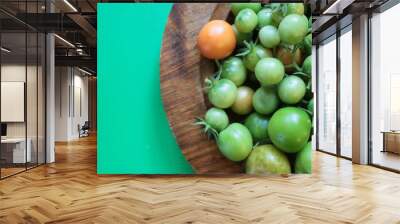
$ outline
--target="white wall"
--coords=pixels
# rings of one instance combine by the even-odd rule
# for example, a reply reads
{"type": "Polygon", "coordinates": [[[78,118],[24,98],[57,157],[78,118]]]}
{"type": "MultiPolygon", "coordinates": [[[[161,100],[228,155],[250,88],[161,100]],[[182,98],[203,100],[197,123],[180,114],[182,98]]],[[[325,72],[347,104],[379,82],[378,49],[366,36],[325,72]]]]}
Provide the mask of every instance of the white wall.
{"type": "MultiPolygon", "coordinates": [[[[18,81],[25,82],[26,69],[25,64],[23,65],[13,64],[10,64],[6,65],[2,65],[1,68],[1,81],[18,81]]],[[[7,123],[7,137],[13,138],[14,137],[21,138],[19,137],[24,138],[25,136],[25,122],[10,122],[12,123],[7,123]]],[[[28,70],[32,69],[32,67],[28,67],[28,70]]],[[[7,108],[1,108],[3,110],[7,108]]],[[[30,74],[30,72],[27,73],[30,74]]]]}
{"type": "MultiPolygon", "coordinates": [[[[12,82],[14,81],[26,83],[26,107],[22,108],[27,114],[27,120],[23,122],[7,122],[7,138],[24,138],[26,134],[28,139],[30,139],[32,155],[32,161],[36,163],[36,157],[39,158],[39,164],[44,162],[44,150],[45,141],[44,137],[45,133],[44,127],[45,123],[44,116],[44,91],[44,83],[42,69],[40,65],[39,67],[28,65],[26,68],[25,64],[19,64],[15,63],[11,64],[3,64],[1,67],[1,82],[12,82]],[[40,155],[37,157],[37,151],[40,155]]],[[[1,108],[1,110],[7,110],[7,108],[1,108]]],[[[6,95],[1,97],[7,97],[6,95]]]]}
{"type": "MultiPolygon", "coordinates": [[[[73,110],[72,129],[72,136],[77,137],[79,137],[79,133],[77,128],[78,124],[83,125],[87,120],[88,122],[88,77],[86,76],[82,76],[82,72],[77,75],[75,73],[74,80],[74,98],[75,102],[73,110]]],[[[76,69],[75,72],[77,71],[76,69]]]]}
{"type": "Polygon", "coordinates": [[[55,141],[64,141],[68,140],[69,136],[69,125],[68,121],[69,113],[69,90],[70,80],[69,69],[66,67],[56,67],[55,70],[55,141]]]}
{"type": "Polygon", "coordinates": [[[88,119],[88,77],[75,68],[69,67],[56,67],[55,98],[55,141],[67,141],[79,138],[78,125],[83,125],[88,119]]]}
{"type": "MultiPolygon", "coordinates": [[[[27,68],[28,80],[32,83],[30,75],[36,76],[36,67],[31,66],[25,67],[25,65],[13,64],[6,64],[1,66],[1,81],[6,82],[13,81],[24,82],[26,83],[25,77],[26,75],[26,70],[27,68]]],[[[25,137],[25,122],[7,122],[7,137],[25,137]]],[[[36,97],[36,89],[28,89],[28,97],[27,101],[28,105],[27,106],[34,107],[36,110],[36,101],[34,105],[29,105],[29,103],[33,100],[29,100],[29,97],[36,97]],[[29,91],[30,90],[34,92],[29,91]]],[[[36,113],[33,117],[29,116],[34,114],[28,113],[28,123],[34,121],[36,131],[36,113]]],[[[34,124],[28,124],[28,128],[33,126],[34,124]]],[[[7,108],[2,108],[0,109],[4,110],[7,108]]],[[[36,80],[34,84],[36,86],[36,80]]]]}

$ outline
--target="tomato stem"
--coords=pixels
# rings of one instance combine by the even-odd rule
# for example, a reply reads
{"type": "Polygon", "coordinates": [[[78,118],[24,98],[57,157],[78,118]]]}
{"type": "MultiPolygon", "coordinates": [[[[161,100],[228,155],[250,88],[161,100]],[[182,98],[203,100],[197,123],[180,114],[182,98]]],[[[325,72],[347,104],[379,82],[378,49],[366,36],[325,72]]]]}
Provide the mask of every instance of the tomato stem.
{"type": "Polygon", "coordinates": [[[219,133],[213,128],[203,119],[199,117],[197,117],[195,123],[194,121],[194,125],[198,125],[203,127],[203,132],[207,134],[207,136],[210,140],[212,138],[216,140],[218,139],[218,137],[219,133]]]}
{"type": "Polygon", "coordinates": [[[245,47],[239,50],[239,53],[234,56],[236,56],[240,57],[249,54],[254,46],[254,43],[250,42],[252,43],[248,43],[246,40],[242,43],[244,43],[245,47]]]}
{"type": "Polygon", "coordinates": [[[216,72],[212,75],[212,79],[215,80],[219,80],[221,76],[222,72],[222,67],[220,62],[218,62],[220,61],[216,59],[215,62],[217,66],[218,69],[217,72],[216,72]]]}
{"type": "Polygon", "coordinates": [[[221,64],[218,59],[215,59],[215,62],[218,68],[222,67],[221,66],[221,64]]]}
{"type": "Polygon", "coordinates": [[[220,80],[222,72],[222,68],[219,68],[217,72],[213,74],[213,79],[216,80],[220,80]]]}
{"type": "Polygon", "coordinates": [[[311,80],[309,80],[306,87],[308,90],[311,90],[312,86],[311,80]]]}
{"type": "Polygon", "coordinates": [[[287,4],[281,4],[280,6],[280,10],[283,16],[286,16],[287,15],[288,7],[287,9],[287,4]]]}
{"type": "Polygon", "coordinates": [[[284,44],[285,43],[280,43],[279,46],[286,49],[291,51],[292,49],[292,45],[284,44]]]}
{"type": "Polygon", "coordinates": [[[299,67],[295,61],[294,60],[292,65],[296,70],[297,72],[301,72],[302,70],[300,66],[299,67]]]}
{"type": "Polygon", "coordinates": [[[297,45],[293,45],[291,49],[291,52],[294,60],[294,56],[296,55],[294,55],[299,47],[299,45],[295,44],[297,45]]]}
{"type": "Polygon", "coordinates": [[[311,76],[307,74],[302,72],[296,72],[291,75],[294,75],[307,78],[308,79],[312,78],[310,77],[311,76]]]}
{"type": "Polygon", "coordinates": [[[209,79],[211,78],[206,78],[204,82],[204,87],[206,94],[213,86],[213,78],[209,79]]]}

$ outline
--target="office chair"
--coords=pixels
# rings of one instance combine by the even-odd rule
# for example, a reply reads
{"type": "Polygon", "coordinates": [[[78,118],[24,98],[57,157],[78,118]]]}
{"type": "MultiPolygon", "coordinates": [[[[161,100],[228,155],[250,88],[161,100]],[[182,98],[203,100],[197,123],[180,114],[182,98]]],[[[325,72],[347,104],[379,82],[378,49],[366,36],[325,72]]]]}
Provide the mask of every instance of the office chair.
{"type": "Polygon", "coordinates": [[[79,138],[84,137],[90,136],[89,135],[89,130],[90,128],[89,121],[85,121],[84,125],[80,127],[80,125],[78,125],[79,134],[79,138]]]}

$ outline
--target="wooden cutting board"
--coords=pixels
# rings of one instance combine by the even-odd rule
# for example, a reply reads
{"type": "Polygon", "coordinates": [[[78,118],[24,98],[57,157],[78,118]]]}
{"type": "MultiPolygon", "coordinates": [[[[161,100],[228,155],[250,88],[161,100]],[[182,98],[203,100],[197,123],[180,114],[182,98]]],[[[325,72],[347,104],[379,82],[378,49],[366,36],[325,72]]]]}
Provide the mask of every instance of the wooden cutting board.
{"type": "Polygon", "coordinates": [[[199,126],[193,125],[196,117],[203,117],[206,111],[209,106],[203,90],[204,79],[213,73],[216,69],[212,61],[202,58],[197,48],[197,35],[204,24],[213,19],[221,19],[226,20],[229,16],[230,5],[226,3],[178,3],[174,5],[169,16],[163,38],[161,53],[160,72],[161,92],[165,111],[166,111],[170,126],[185,157],[199,174],[223,173],[239,173],[243,170],[241,164],[230,161],[223,156],[219,151],[215,142],[208,139],[199,126]]]}

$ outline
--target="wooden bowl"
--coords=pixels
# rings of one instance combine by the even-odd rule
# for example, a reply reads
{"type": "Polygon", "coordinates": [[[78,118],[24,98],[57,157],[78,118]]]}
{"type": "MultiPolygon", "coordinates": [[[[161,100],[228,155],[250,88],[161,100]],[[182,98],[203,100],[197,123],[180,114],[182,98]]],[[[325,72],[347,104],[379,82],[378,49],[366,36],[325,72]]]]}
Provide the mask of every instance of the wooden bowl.
{"type": "Polygon", "coordinates": [[[197,36],[201,28],[209,21],[215,19],[229,20],[230,5],[226,3],[180,3],[174,5],[169,17],[164,33],[162,45],[160,65],[160,72],[161,92],[165,111],[166,111],[170,126],[182,151],[183,154],[190,163],[197,173],[203,174],[208,173],[239,173],[243,170],[240,163],[233,162],[225,158],[220,152],[216,145],[215,141],[209,140],[200,127],[193,125],[196,117],[204,117],[205,113],[210,106],[204,93],[203,88],[204,79],[214,73],[216,69],[212,61],[202,58],[197,48],[197,36]]]}

